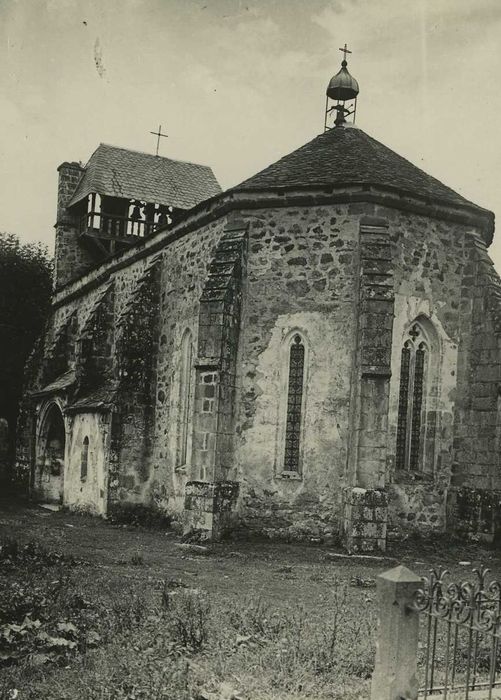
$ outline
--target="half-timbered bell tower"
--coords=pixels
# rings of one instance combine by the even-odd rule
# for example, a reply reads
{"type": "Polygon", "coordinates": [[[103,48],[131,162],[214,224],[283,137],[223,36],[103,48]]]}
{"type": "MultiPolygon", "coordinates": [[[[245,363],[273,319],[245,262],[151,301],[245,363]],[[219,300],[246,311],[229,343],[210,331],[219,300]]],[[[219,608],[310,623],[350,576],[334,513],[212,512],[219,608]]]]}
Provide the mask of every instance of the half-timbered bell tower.
{"type": "Polygon", "coordinates": [[[158,229],[171,225],[182,213],[221,191],[210,167],[102,144],[93,153],[85,168],[77,163],[63,163],[59,169],[58,216],[56,227],[56,288],[81,275],[110,255],[121,252],[158,229]]]}

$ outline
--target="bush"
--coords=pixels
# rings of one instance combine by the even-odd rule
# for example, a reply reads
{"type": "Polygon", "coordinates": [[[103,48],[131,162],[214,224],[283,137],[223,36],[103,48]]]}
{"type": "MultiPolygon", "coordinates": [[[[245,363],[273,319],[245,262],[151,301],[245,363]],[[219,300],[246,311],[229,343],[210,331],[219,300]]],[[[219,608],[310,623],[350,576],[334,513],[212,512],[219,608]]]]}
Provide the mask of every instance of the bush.
{"type": "Polygon", "coordinates": [[[16,539],[6,537],[0,540],[0,563],[10,565],[22,563],[29,564],[37,564],[47,566],[53,566],[63,564],[71,566],[83,563],[76,560],[72,555],[68,555],[48,550],[37,542],[33,540],[22,546],[16,539]]]}
{"type": "Polygon", "coordinates": [[[150,528],[161,529],[168,529],[173,519],[155,506],[151,505],[128,503],[115,503],[110,509],[108,518],[111,523],[122,525],[141,526],[150,528]]]}

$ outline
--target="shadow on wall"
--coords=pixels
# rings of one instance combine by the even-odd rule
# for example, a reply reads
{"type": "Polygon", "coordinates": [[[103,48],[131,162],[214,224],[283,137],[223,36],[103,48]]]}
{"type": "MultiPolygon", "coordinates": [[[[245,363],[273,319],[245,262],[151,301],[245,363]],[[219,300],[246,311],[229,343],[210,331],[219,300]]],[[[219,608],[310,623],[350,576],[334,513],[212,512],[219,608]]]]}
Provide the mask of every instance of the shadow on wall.
{"type": "Polygon", "coordinates": [[[11,472],[12,460],[9,447],[9,425],[7,419],[2,417],[0,420],[0,481],[7,481],[11,472]]]}

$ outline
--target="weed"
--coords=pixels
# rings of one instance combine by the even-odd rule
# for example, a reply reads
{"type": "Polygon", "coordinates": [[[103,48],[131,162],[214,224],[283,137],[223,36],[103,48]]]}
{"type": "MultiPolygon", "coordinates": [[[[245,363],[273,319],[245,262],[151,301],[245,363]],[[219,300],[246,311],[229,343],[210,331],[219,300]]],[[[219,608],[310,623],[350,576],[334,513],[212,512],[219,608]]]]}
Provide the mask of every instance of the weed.
{"type": "Polygon", "coordinates": [[[8,537],[3,537],[0,541],[0,561],[12,560],[17,558],[19,551],[19,545],[18,541],[12,538],[8,537]]]}
{"type": "Polygon", "coordinates": [[[138,553],[134,553],[136,554],[133,554],[130,560],[130,563],[134,566],[144,566],[145,564],[144,558],[142,554],[138,553]]]}
{"type": "Polygon", "coordinates": [[[193,589],[179,589],[174,593],[170,595],[168,607],[169,619],[174,639],[187,649],[197,652],[204,648],[209,638],[211,608],[209,598],[204,592],[193,589]]]}

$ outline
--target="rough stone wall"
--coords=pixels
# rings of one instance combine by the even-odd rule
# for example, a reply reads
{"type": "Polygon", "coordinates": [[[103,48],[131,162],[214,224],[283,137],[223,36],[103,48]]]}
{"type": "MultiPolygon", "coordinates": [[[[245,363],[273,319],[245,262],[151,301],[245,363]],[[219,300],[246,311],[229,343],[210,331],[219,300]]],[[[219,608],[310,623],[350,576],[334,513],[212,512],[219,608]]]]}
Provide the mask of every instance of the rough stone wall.
{"type": "MultiPolygon", "coordinates": [[[[185,329],[190,328],[196,341],[200,297],[212,255],[224,227],[223,219],[171,242],[162,253],[144,257],[126,266],[120,266],[97,285],[78,292],[83,282],[77,282],[68,299],[55,309],[46,334],[43,366],[48,362],[50,348],[61,347],[61,358],[71,354],[70,361],[58,361],[47,376],[38,376],[32,383],[30,390],[39,390],[70,367],[76,371],[78,392],[73,388],[57,391],[78,425],[78,415],[85,415],[89,426],[93,415],[93,430],[102,432],[96,436],[96,444],[107,444],[104,454],[111,465],[110,492],[113,499],[155,504],[170,511],[182,511],[184,503],[184,486],[190,474],[175,472],[175,421],[170,420],[178,398],[175,391],[179,366],[179,343],[185,329]],[[69,338],[67,331],[71,326],[72,332],[69,338]]],[[[82,487],[87,496],[80,495],[77,479],[64,495],[77,505],[84,501],[89,508],[90,494],[101,493],[87,485],[82,487]]],[[[23,434],[26,439],[26,461],[32,463],[33,430],[28,437],[29,419],[23,434]]],[[[94,507],[96,512],[101,512],[99,498],[94,507]]]]}
{"type": "MultiPolygon", "coordinates": [[[[200,299],[207,276],[210,263],[225,226],[225,219],[220,219],[175,241],[166,248],[162,266],[158,360],[156,366],[156,397],[154,431],[152,440],[151,477],[146,487],[150,498],[161,507],[177,515],[181,521],[184,508],[185,485],[192,478],[190,466],[177,465],[177,450],[179,390],[179,380],[182,361],[182,340],[186,331],[190,331],[193,339],[193,363],[196,359],[200,299]]],[[[194,378],[192,384],[194,390],[194,378]]]]}
{"type": "Polygon", "coordinates": [[[500,440],[501,434],[500,416],[501,348],[501,282],[487,253],[485,245],[479,236],[473,235],[468,238],[466,249],[466,261],[461,294],[461,308],[469,333],[463,332],[458,377],[458,408],[455,418],[454,455],[452,485],[448,495],[448,516],[450,528],[471,534],[491,537],[497,535],[501,527],[499,496],[501,488],[500,440]]]}
{"type": "Polygon", "coordinates": [[[57,212],[55,249],[54,285],[56,289],[82,274],[92,266],[93,260],[91,255],[80,242],[78,234],[78,219],[65,208],[71,198],[84,171],[79,163],[69,163],[65,162],[58,168],[59,176],[57,212]]]}
{"type": "Polygon", "coordinates": [[[109,387],[112,381],[115,350],[115,324],[114,301],[114,285],[106,285],[104,295],[98,297],[98,303],[95,303],[84,325],[80,330],[78,344],[78,358],[77,375],[78,385],[77,396],[86,395],[102,387],[109,387]]]}
{"type": "Polygon", "coordinates": [[[466,387],[458,388],[458,347],[461,342],[460,355],[470,336],[470,306],[471,288],[464,284],[469,255],[468,251],[471,229],[463,225],[376,207],[376,212],[389,221],[389,234],[395,246],[394,276],[395,280],[395,316],[393,330],[392,373],[388,419],[388,465],[387,478],[389,501],[389,536],[399,536],[405,531],[417,529],[424,531],[444,528],[446,524],[446,501],[454,459],[454,418],[456,404],[466,387]],[[430,390],[427,397],[426,418],[428,428],[425,464],[423,469],[412,471],[398,470],[395,466],[400,370],[400,355],[405,333],[417,318],[427,326],[433,339],[433,365],[430,369],[430,390]]]}
{"type": "Polygon", "coordinates": [[[78,330],[77,317],[75,312],[74,312],[64,319],[58,328],[53,328],[53,333],[47,335],[44,347],[44,355],[41,365],[40,383],[38,388],[54,380],[75,366],[76,341],[78,330]]]}
{"type": "MultiPolygon", "coordinates": [[[[357,507],[380,540],[381,512],[363,511],[364,505],[344,495],[346,487],[359,487],[362,476],[368,494],[386,487],[388,499],[388,527],[396,533],[411,529],[444,528],[448,493],[452,519],[461,510],[452,496],[457,488],[499,489],[499,413],[497,409],[499,373],[499,285],[482,244],[466,226],[367,204],[246,209],[238,214],[248,225],[248,265],[242,284],[242,327],[234,371],[224,388],[235,408],[235,428],[220,431],[229,438],[219,453],[225,480],[240,482],[238,509],[243,530],[290,538],[336,539],[349,509],[357,507]],[[394,469],[401,342],[406,328],[418,317],[433,330],[440,369],[429,396],[426,470],[412,473],[394,469]],[[305,341],[305,387],[301,468],[299,474],[283,473],[283,454],[287,385],[287,340],[297,331],[305,341]],[[387,239],[393,257],[383,256],[378,264],[363,254],[363,217],[375,217],[387,222],[387,239]],[[385,287],[391,273],[394,281],[394,330],[386,302],[369,291],[385,287]],[[360,270],[373,278],[366,291],[381,308],[359,308],[360,270]],[[365,383],[360,384],[356,347],[367,349],[365,383]],[[362,431],[379,432],[376,442],[361,444],[362,431]],[[352,462],[347,453],[355,430],[357,447],[352,462]],[[391,379],[388,390],[387,356],[391,347],[391,379]],[[387,444],[378,444],[387,422],[387,444]],[[369,369],[385,366],[384,376],[369,369]]],[[[54,312],[44,348],[57,350],[51,370],[33,381],[35,389],[72,367],[124,397],[122,415],[112,400],[105,421],[102,410],[79,409],[87,424],[100,432],[103,458],[111,460],[113,481],[119,481],[111,498],[155,504],[182,517],[186,483],[193,479],[192,464],[179,465],[176,458],[182,338],[188,330],[192,333],[195,365],[198,361],[200,299],[227,222],[222,218],[167,243],[153,274],[152,255],[118,266],[95,286],[70,295],[54,312]],[[92,327],[89,346],[75,356],[70,350],[85,329],[92,327]],[[122,348],[113,345],[113,329],[122,339],[122,348]],[[141,330],[134,343],[131,333],[136,324],[141,330]],[[148,349],[148,366],[139,367],[148,349]]],[[[188,494],[197,509],[210,519],[216,495],[194,486],[188,494]]],[[[74,481],[87,505],[100,491],[74,481]]],[[[234,491],[221,497],[226,506],[236,498],[234,491]]],[[[27,412],[26,426],[33,433],[33,416],[27,412]]],[[[29,458],[31,438],[26,441],[25,458],[29,458]]],[[[78,492],[67,496],[77,502],[78,492]]]]}
{"type": "Polygon", "coordinates": [[[139,484],[148,481],[155,406],[155,363],[158,352],[158,334],[161,268],[161,260],[156,256],[149,263],[130,295],[128,302],[116,324],[116,353],[114,370],[116,387],[115,416],[113,423],[113,443],[114,447],[110,468],[109,493],[110,505],[122,499],[133,498],[140,490],[139,484]]]}
{"type": "Polygon", "coordinates": [[[294,539],[314,537],[332,541],[337,537],[341,521],[342,491],[345,475],[348,440],[350,389],[356,321],[356,279],[360,205],[340,206],[298,207],[241,212],[249,222],[249,255],[242,318],[240,397],[236,427],[236,456],[237,480],[241,482],[240,514],[243,531],[294,539]],[[287,340],[295,330],[305,339],[305,396],[303,424],[302,472],[296,475],[283,474],[283,448],[288,366],[287,340]]]}

